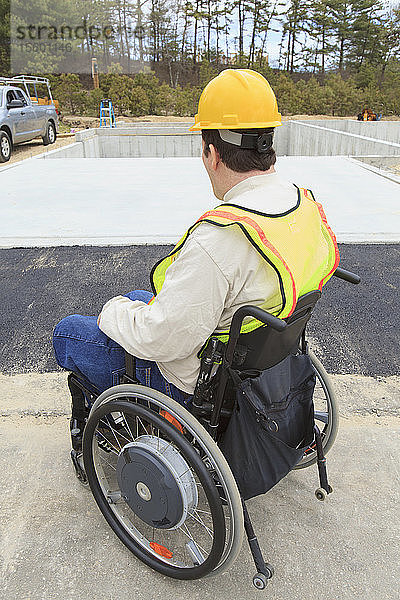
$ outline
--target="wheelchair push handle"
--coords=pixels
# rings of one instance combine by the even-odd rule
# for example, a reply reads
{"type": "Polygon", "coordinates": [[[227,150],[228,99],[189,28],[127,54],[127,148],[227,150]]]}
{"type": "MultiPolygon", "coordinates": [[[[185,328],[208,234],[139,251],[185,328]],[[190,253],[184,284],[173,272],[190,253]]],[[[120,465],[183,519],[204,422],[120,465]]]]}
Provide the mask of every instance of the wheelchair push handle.
{"type": "Polygon", "coordinates": [[[272,315],[259,307],[248,305],[246,305],[239,308],[235,313],[232,320],[229,333],[229,341],[226,350],[225,356],[229,364],[231,364],[236,343],[239,337],[242,324],[244,318],[249,316],[254,318],[269,326],[279,332],[283,331],[288,326],[286,322],[272,315]]]}
{"type": "Polygon", "coordinates": [[[337,268],[333,274],[334,276],[353,284],[358,284],[361,282],[361,278],[358,275],[346,270],[341,268],[337,268]]]}
{"type": "Polygon", "coordinates": [[[238,330],[240,331],[242,323],[245,317],[250,316],[260,321],[278,331],[282,331],[287,327],[287,323],[281,319],[272,315],[259,307],[249,305],[245,305],[237,310],[234,315],[232,321],[230,331],[230,335],[238,330]]]}

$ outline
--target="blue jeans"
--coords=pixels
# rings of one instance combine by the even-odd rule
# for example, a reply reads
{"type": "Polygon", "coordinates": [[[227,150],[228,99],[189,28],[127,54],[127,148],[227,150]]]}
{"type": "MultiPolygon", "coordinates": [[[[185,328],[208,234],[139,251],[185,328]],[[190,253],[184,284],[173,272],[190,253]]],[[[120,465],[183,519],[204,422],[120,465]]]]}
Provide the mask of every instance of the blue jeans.
{"type": "MultiPolygon", "coordinates": [[[[119,384],[121,376],[125,373],[125,351],[119,344],[104,334],[97,325],[97,316],[70,315],[59,322],[56,326],[53,333],[53,345],[56,359],[58,364],[67,370],[75,372],[89,382],[100,393],[112,386],[119,384]]],[[[158,390],[184,405],[189,405],[192,396],[180,390],[164,378],[155,362],[136,358],[136,378],[142,384],[152,388],[158,390]]],[[[152,299],[152,293],[141,290],[136,290],[125,295],[132,300],[140,300],[147,303],[152,299]]]]}

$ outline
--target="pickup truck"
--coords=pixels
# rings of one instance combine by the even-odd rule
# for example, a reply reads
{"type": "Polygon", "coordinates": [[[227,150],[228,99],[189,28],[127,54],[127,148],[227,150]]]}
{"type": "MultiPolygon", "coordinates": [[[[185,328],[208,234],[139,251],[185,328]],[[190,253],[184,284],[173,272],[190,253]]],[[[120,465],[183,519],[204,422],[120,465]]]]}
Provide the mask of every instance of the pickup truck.
{"type": "Polygon", "coordinates": [[[23,76],[9,79],[0,78],[0,163],[7,162],[11,157],[13,146],[25,142],[41,137],[44,145],[55,143],[59,129],[58,117],[55,105],[51,95],[48,79],[23,76]],[[49,104],[40,104],[37,89],[38,84],[47,85],[49,104]],[[32,96],[28,84],[34,84],[34,91],[32,96]]]}

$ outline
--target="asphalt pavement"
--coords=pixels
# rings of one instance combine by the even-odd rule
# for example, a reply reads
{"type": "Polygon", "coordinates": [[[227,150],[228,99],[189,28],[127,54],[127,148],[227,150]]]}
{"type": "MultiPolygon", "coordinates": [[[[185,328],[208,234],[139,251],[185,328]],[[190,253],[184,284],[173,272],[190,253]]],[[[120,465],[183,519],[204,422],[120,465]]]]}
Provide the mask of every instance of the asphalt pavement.
{"type": "MultiPolygon", "coordinates": [[[[77,313],[89,315],[98,314],[106,301],[113,296],[135,289],[150,289],[149,275],[152,265],[169,251],[171,246],[88,247],[18,248],[0,250],[0,301],[2,308],[0,319],[0,372],[10,374],[29,372],[46,372],[58,370],[52,351],[51,336],[54,325],[66,315],[77,313]]],[[[315,351],[330,373],[351,373],[377,376],[394,375],[400,372],[399,300],[400,274],[400,244],[340,244],[341,266],[360,275],[363,283],[356,286],[334,278],[326,285],[309,326],[309,333],[315,351]]]]}

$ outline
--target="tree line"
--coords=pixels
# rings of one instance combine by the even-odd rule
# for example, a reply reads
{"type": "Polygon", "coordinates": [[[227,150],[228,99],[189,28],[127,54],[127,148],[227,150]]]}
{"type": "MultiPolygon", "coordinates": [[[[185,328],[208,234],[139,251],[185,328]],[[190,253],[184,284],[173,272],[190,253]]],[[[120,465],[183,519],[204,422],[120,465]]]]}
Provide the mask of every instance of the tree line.
{"type": "MultiPolygon", "coordinates": [[[[189,84],[173,88],[165,81],[161,81],[154,72],[146,73],[139,73],[133,77],[114,73],[100,76],[100,89],[89,89],[84,87],[77,74],[49,75],[52,85],[54,97],[59,100],[62,112],[70,114],[98,116],[100,101],[104,98],[111,98],[117,115],[132,116],[137,117],[145,115],[170,115],[192,117],[197,111],[198,101],[203,88],[217,72],[210,63],[203,61],[200,66],[200,85],[189,84]]],[[[283,115],[305,114],[312,115],[354,116],[367,107],[384,116],[400,115],[400,71],[393,72],[387,80],[391,82],[379,87],[375,70],[368,66],[355,77],[343,78],[340,73],[330,73],[326,75],[323,82],[312,76],[294,81],[290,74],[266,67],[257,70],[267,77],[273,88],[278,100],[279,109],[283,115]]]]}

